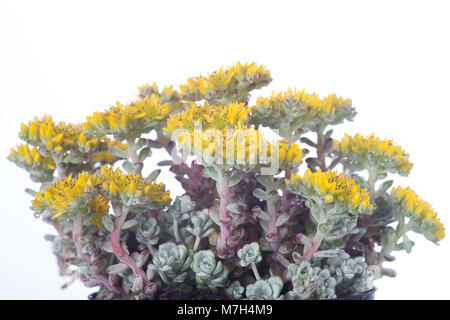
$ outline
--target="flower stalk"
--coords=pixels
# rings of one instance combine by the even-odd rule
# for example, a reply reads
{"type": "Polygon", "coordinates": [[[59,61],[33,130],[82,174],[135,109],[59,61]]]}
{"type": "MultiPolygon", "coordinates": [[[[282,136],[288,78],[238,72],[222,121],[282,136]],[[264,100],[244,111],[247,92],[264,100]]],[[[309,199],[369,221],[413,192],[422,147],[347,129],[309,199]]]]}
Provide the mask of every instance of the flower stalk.
{"type": "Polygon", "coordinates": [[[229,247],[227,243],[228,240],[231,236],[231,232],[229,227],[230,221],[230,216],[227,208],[230,203],[231,197],[231,191],[229,187],[229,177],[222,171],[218,171],[218,185],[220,201],[219,208],[219,213],[220,233],[217,242],[217,247],[218,257],[225,258],[229,256],[229,247]]]}
{"type": "Polygon", "coordinates": [[[145,272],[141,268],[137,266],[136,261],[134,260],[125,252],[120,240],[120,232],[122,227],[127,217],[128,213],[128,209],[125,205],[119,212],[119,214],[116,218],[114,222],[114,229],[111,233],[111,244],[114,255],[116,256],[118,260],[126,265],[134,272],[135,276],[139,276],[143,279],[144,286],[151,284],[145,272]]]}

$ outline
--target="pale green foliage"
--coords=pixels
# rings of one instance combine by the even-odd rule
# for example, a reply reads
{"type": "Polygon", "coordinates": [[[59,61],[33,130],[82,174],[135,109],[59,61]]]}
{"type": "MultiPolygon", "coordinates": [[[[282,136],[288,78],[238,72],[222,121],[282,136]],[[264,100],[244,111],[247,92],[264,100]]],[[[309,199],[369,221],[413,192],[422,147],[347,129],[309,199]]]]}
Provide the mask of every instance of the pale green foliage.
{"type": "Polygon", "coordinates": [[[216,261],[215,254],[210,250],[203,250],[194,254],[193,263],[192,261],[191,267],[195,274],[195,278],[197,285],[201,288],[207,286],[213,289],[217,287],[224,287],[227,281],[228,272],[227,268],[223,265],[221,261],[216,261]]]}
{"type": "Polygon", "coordinates": [[[247,286],[246,291],[246,295],[249,299],[258,300],[272,300],[279,299],[280,297],[281,290],[283,286],[283,280],[277,276],[273,276],[266,280],[259,280],[254,283],[247,286]]]}
{"type": "Polygon", "coordinates": [[[159,246],[158,252],[153,258],[152,264],[149,264],[148,268],[157,271],[161,274],[165,274],[161,277],[167,277],[171,281],[180,283],[184,281],[187,277],[189,268],[192,261],[192,251],[187,249],[185,245],[177,245],[171,242],[167,242],[159,246]]]}
{"type": "Polygon", "coordinates": [[[252,242],[252,243],[244,245],[238,252],[237,254],[240,259],[240,265],[244,267],[248,266],[252,263],[257,263],[261,261],[262,259],[260,252],[259,244],[256,242],[252,242]]]}

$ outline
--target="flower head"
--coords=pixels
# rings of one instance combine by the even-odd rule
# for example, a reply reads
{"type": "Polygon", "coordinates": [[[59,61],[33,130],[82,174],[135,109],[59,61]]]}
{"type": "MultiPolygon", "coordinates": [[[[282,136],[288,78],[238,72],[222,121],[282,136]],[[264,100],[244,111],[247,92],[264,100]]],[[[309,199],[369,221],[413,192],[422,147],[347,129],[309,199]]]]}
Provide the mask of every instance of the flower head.
{"type": "Polygon", "coordinates": [[[165,119],[169,113],[169,106],[162,103],[160,97],[153,93],[151,96],[147,96],[142,100],[135,101],[125,106],[118,102],[111,108],[103,112],[95,112],[92,116],[88,116],[86,123],[83,124],[83,129],[85,134],[100,137],[111,134],[118,140],[122,140],[126,139],[139,137],[141,134],[149,132],[157,126],[159,122],[165,119]]]}
{"type": "Polygon", "coordinates": [[[128,206],[145,206],[143,205],[163,206],[170,203],[170,192],[165,190],[165,186],[161,183],[152,182],[144,180],[140,175],[125,174],[118,168],[114,170],[111,166],[105,165],[100,168],[97,174],[102,178],[102,187],[114,201],[119,201],[128,206]]]}
{"type": "Polygon", "coordinates": [[[33,146],[39,146],[43,148],[43,151],[48,151],[54,153],[58,153],[67,151],[73,148],[83,147],[92,150],[101,147],[102,141],[95,138],[87,138],[82,135],[81,127],[79,125],[67,124],[64,122],[55,123],[51,117],[46,115],[40,119],[36,117],[26,125],[22,123],[19,137],[33,146]]]}
{"type": "Polygon", "coordinates": [[[415,232],[421,233],[428,239],[434,242],[437,242],[441,240],[445,237],[445,231],[444,227],[433,208],[431,204],[419,198],[419,196],[412,190],[408,187],[404,188],[400,187],[391,189],[391,195],[393,200],[400,212],[414,221],[413,228],[415,232]]]}
{"type": "Polygon", "coordinates": [[[334,141],[334,152],[349,159],[355,167],[361,169],[365,166],[376,166],[383,170],[402,175],[409,175],[413,165],[409,160],[409,155],[399,146],[394,144],[392,140],[382,140],[376,137],[372,134],[367,137],[357,134],[352,137],[346,134],[341,141],[334,141]]]}
{"type": "Polygon", "coordinates": [[[30,173],[32,177],[36,178],[37,180],[41,179],[44,181],[49,181],[53,179],[53,173],[55,169],[55,164],[52,158],[42,156],[36,147],[31,148],[26,144],[18,145],[16,149],[12,148],[8,159],[13,162],[20,167],[24,168],[30,173]]]}
{"type": "Polygon", "coordinates": [[[165,87],[160,91],[155,82],[151,86],[146,84],[139,88],[139,93],[138,95],[141,100],[145,100],[145,98],[149,98],[154,94],[158,96],[161,100],[161,104],[168,104],[170,113],[175,113],[179,111],[183,108],[184,104],[181,99],[181,94],[177,91],[173,89],[173,86],[165,87]]]}
{"type": "Polygon", "coordinates": [[[334,205],[342,211],[355,214],[362,213],[370,213],[373,207],[370,203],[369,195],[366,189],[362,189],[353,179],[346,177],[344,173],[339,174],[335,171],[331,171],[323,172],[320,170],[314,173],[307,169],[303,177],[297,174],[292,175],[290,179],[286,179],[286,183],[288,187],[292,192],[299,193],[308,198],[313,199],[316,204],[322,203],[334,205]]]}
{"type": "Polygon", "coordinates": [[[239,129],[222,130],[212,129],[204,131],[185,132],[180,134],[178,138],[178,142],[182,151],[196,156],[198,160],[206,166],[218,165],[227,168],[233,167],[248,170],[256,170],[271,164],[271,154],[272,146],[263,136],[259,131],[252,128],[243,127],[239,129]]]}
{"type": "Polygon", "coordinates": [[[222,103],[232,101],[236,101],[243,102],[248,100],[248,91],[260,88],[271,82],[271,73],[263,66],[258,66],[255,62],[242,64],[239,61],[238,63],[226,69],[223,68],[206,76],[200,76],[188,79],[186,84],[179,86],[184,100],[191,101],[196,101],[204,99],[214,103],[222,103]]]}
{"type": "Polygon", "coordinates": [[[199,106],[195,103],[191,103],[191,107],[182,112],[170,116],[167,122],[167,127],[163,129],[166,133],[171,134],[177,130],[184,130],[193,131],[200,124],[202,130],[206,130],[210,128],[218,129],[233,128],[241,127],[246,124],[249,118],[250,108],[243,103],[232,103],[225,105],[212,105],[207,102],[203,106],[199,106]]]}
{"type": "Polygon", "coordinates": [[[256,104],[252,109],[252,123],[259,124],[275,129],[280,129],[281,135],[285,137],[300,129],[304,132],[315,129],[317,126],[324,128],[328,125],[341,123],[345,119],[350,120],[354,117],[355,113],[350,99],[344,99],[334,94],[332,94],[322,99],[315,93],[311,94],[306,93],[305,90],[300,91],[290,89],[285,92],[273,92],[269,98],[258,97],[256,104]]]}
{"type": "Polygon", "coordinates": [[[278,142],[278,146],[279,156],[280,167],[290,169],[298,168],[302,162],[302,158],[306,155],[300,147],[296,143],[288,144],[286,140],[281,140],[283,141],[278,142]]]}
{"type": "Polygon", "coordinates": [[[102,179],[96,175],[91,175],[85,172],[81,172],[75,179],[70,175],[63,180],[57,182],[46,189],[41,193],[36,193],[35,198],[32,202],[32,209],[39,214],[46,212],[52,213],[52,220],[64,214],[70,217],[81,214],[85,220],[101,226],[101,216],[109,211],[108,199],[102,196],[99,192],[100,187],[102,183],[102,179]]]}

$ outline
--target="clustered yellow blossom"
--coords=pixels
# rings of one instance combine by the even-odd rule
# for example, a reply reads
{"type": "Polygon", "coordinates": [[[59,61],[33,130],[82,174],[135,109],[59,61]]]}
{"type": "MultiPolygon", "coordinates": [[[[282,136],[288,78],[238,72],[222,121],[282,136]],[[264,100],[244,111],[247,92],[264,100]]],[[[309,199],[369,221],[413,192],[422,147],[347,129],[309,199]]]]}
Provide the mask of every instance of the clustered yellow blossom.
{"type": "MultiPolygon", "coordinates": [[[[25,141],[34,146],[41,146],[46,148],[46,150],[53,152],[61,152],[69,150],[72,147],[77,147],[79,136],[81,132],[81,128],[77,125],[67,124],[64,122],[55,123],[51,116],[45,115],[42,119],[34,118],[34,120],[29,121],[28,125],[22,123],[19,135],[20,138],[25,141]]],[[[89,142],[92,144],[96,142],[89,142]]]]}
{"type": "Polygon", "coordinates": [[[64,214],[68,214],[69,216],[81,214],[83,216],[89,215],[91,222],[99,223],[101,216],[109,211],[108,199],[99,194],[99,189],[103,181],[101,177],[82,172],[74,179],[71,174],[63,180],[59,181],[45,189],[42,193],[35,193],[35,200],[32,201],[32,208],[36,213],[40,214],[48,210],[52,215],[52,220],[64,214]]]}
{"type": "Polygon", "coordinates": [[[221,130],[213,129],[202,131],[184,132],[179,135],[179,139],[180,149],[186,153],[195,155],[201,162],[207,166],[220,165],[227,165],[242,168],[250,170],[259,166],[270,164],[272,146],[263,136],[259,131],[252,128],[243,127],[238,129],[221,130]]]}
{"type": "Polygon", "coordinates": [[[170,192],[165,190],[164,184],[144,180],[141,175],[124,174],[119,168],[114,169],[110,166],[105,165],[100,168],[98,174],[102,179],[102,187],[111,197],[120,201],[124,204],[129,206],[132,205],[154,205],[158,206],[170,203],[170,192]]]}
{"type": "Polygon", "coordinates": [[[435,242],[442,240],[445,236],[445,231],[444,227],[433,208],[431,204],[419,198],[419,196],[412,190],[409,187],[403,188],[399,186],[391,190],[391,195],[395,203],[401,206],[402,211],[406,214],[406,216],[413,219],[418,222],[420,226],[414,231],[423,233],[426,237],[435,242]]]}
{"type": "Polygon", "coordinates": [[[344,173],[337,174],[337,171],[329,171],[323,172],[319,170],[313,173],[308,167],[303,177],[297,174],[296,175],[292,175],[290,179],[286,179],[287,186],[294,192],[306,193],[303,195],[317,199],[321,199],[328,203],[335,203],[343,205],[351,213],[370,213],[374,206],[370,202],[370,198],[366,189],[362,189],[353,179],[346,177],[344,173]]]}
{"type": "Polygon", "coordinates": [[[17,145],[17,149],[12,148],[9,156],[8,157],[9,160],[14,162],[18,165],[27,168],[37,167],[38,168],[48,170],[55,170],[55,164],[52,158],[44,157],[42,156],[36,147],[31,148],[25,144],[17,145]]]}
{"type": "Polygon", "coordinates": [[[409,160],[409,156],[399,145],[395,145],[392,140],[382,140],[376,137],[372,134],[367,137],[357,134],[352,137],[346,134],[341,141],[334,141],[334,149],[335,153],[350,159],[355,163],[362,164],[368,166],[377,166],[381,169],[396,173],[403,175],[408,175],[414,165],[409,160]]]}
{"type": "Polygon", "coordinates": [[[283,131],[283,127],[289,128],[287,135],[301,128],[304,132],[310,130],[314,130],[315,127],[320,126],[323,128],[330,124],[336,124],[341,122],[345,119],[351,120],[355,114],[351,100],[339,97],[334,93],[322,99],[315,93],[310,94],[306,93],[304,89],[300,91],[290,89],[285,92],[273,92],[270,97],[258,97],[256,104],[252,108],[252,120],[255,124],[259,124],[283,131]]]}
{"type": "Polygon", "coordinates": [[[167,121],[167,126],[163,129],[166,133],[171,134],[177,130],[186,130],[191,131],[195,130],[197,125],[202,125],[197,129],[204,130],[211,128],[217,129],[232,128],[238,128],[243,126],[247,123],[249,116],[250,108],[243,103],[231,103],[227,105],[213,105],[205,102],[204,106],[199,106],[192,102],[191,107],[175,115],[171,115],[167,121]]]}
{"type": "Polygon", "coordinates": [[[223,100],[244,102],[242,101],[247,99],[248,91],[259,88],[268,84],[271,80],[271,73],[264,66],[258,65],[255,62],[242,64],[240,62],[226,69],[223,68],[206,76],[200,76],[188,79],[186,84],[179,86],[184,100],[191,101],[196,101],[204,99],[217,102],[223,100]]]}
{"type": "Polygon", "coordinates": [[[111,152],[111,149],[116,148],[121,150],[125,152],[127,151],[127,144],[125,144],[119,141],[113,140],[109,140],[108,138],[107,143],[107,150],[99,152],[93,153],[91,157],[93,163],[99,162],[102,164],[113,164],[117,161],[122,159],[111,152]]]}
{"type": "Polygon", "coordinates": [[[306,155],[303,151],[297,144],[288,144],[286,140],[278,141],[278,150],[280,167],[285,168],[293,169],[299,167],[302,162],[302,158],[306,155]]]}
{"type": "Polygon", "coordinates": [[[160,121],[165,119],[169,113],[169,106],[166,104],[162,104],[160,97],[153,93],[150,97],[146,96],[143,100],[137,100],[125,106],[118,102],[109,109],[102,112],[95,112],[92,116],[88,116],[86,123],[83,124],[83,129],[85,134],[100,137],[111,134],[117,139],[120,140],[135,138],[139,136],[143,133],[147,133],[156,127],[160,121]]]}
{"type": "Polygon", "coordinates": [[[141,100],[143,100],[147,97],[151,97],[155,93],[161,100],[161,104],[168,104],[169,106],[170,113],[178,112],[183,105],[181,98],[181,94],[177,91],[172,88],[174,86],[164,87],[160,92],[155,82],[151,86],[147,84],[143,85],[144,86],[138,88],[139,93],[138,95],[141,100]]]}

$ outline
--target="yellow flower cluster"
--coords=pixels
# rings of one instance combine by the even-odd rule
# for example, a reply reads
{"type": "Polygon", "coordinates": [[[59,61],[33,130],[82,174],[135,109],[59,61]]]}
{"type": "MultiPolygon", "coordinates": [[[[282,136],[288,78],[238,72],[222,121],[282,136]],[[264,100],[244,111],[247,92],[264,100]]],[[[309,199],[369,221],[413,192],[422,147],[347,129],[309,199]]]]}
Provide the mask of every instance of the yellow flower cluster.
{"type": "Polygon", "coordinates": [[[83,124],[84,133],[88,135],[92,135],[100,137],[111,134],[118,140],[122,140],[130,138],[135,138],[150,131],[158,125],[159,121],[163,120],[169,115],[169,106],[166,104],[162,104],[160,97],[153,93],[150,97],[146,96],[143,100],[139,100],[131,103],[125,106],[118,102],[112,107],[104,112],[95,112],[92,116],[88,116],[86,123],[83,124]]]}
{"type": "Polygon", "coordinates": [[[64,214],[70,217],[81,214],[84,220],[101,226],[101,216],[109,211],[109,200],[118,201],[127,206],[149,205],[153,205],[157,206],[166,204],[171,202],[169,191],[165,191],[165,187],[162,183],[150,182],[145,180],[139,175],[123,174],[119,168],[115,170],[110,166],[102,166],[96,174],[89,174],[83,171],[74,179],[71,174],[63,180],[58,181],[44,190],[42,193],[35,193],[35,200],[32,201],[32,208],[36,213],[40,214],[47,212],[52,213],[52,220],[64,214]],[[105,196],[105,191],[108,196],[105,196]]]}
{"type": "Polygon", "coordinates": [[[315,93],[310,94],[306,93],[304,89],[300,91],[290,89],[285,92],[273,92],[270,97],[258,97],[256,104],[252,108],[252,117],[255,124],[259,124],[280,130],[287,126],[293,131],[302,127],[303,131],[310,130],[319,124],[323,127],[329,124],[335,124],[339,123],[345,119],[351,120],[355,114],[352,105],[352,100],[336,96],[336,94],[332,94],[322,99],[315,93]]]}
{"type": "Polygon", "coordinates": [[[209,103],[205,102],[204,106],[199,106],[194,103],[191,104],[191,108],[185,110],[175,115],[171,115],[167,121],[167,126],[163,129],[166,133],[171,134],[176,130],[182,129],[192,131],[195,129],[196,124],[201,123],[201,130],[205,130],[211,128],[217,129],[234,128],[238,128],[243,126],[247,123],[249,116],[250,108],[243,103],[231,103],[227,105],[210,105],[209,103]]]}
{"type": "Polygon", "coordinates": [[[433,241],[441,241],[445,236],[445,231],[444,227],[433,208],[431,204],[419,198],[417,194],[408,187],[404,188],[400,187],[391,189],[391,194],[396,204],[399,204],[408,217],[412,218],[420,224],[420,228],[415,230],[422,233],[433,241]],[[429,233],[426,228],[430,228],[429,233]]]}
{"type": "MultiPolygon", "coordinates": [[[[80,134],[82,134],[81,127],[78,125],[67,124],[64,122],[55,123],[51,116],[46,115],[41,120],[36,117],[31,121],[29,121],[28,125],[22,123],[19,135],[20,138],[34,146],[44,146],[48,151],[55,152],[63,152],[68,150],[73,147],[77,147],[79,143],[80,134]]],[[[96,148],[101,141],[94,138],[86,138],[82,143],[90,148],[96,148]]]]}
{"type": "Polygon", "coordinates": [[[406,175],[410,173],[413,165],[409,160],[409,155],[399,146],[394,144],[392,140],[382,140],[376,137],[372,134],[367,137],[357,134],[352,137],[346,134],[341,141],[334,141],[334,151],[338,154],[351,159],[354,162],[363,164],[368,162],[372,166],[374,164],[390,172],[397,172],[402,175],[406,175]]]}
{"type": "Polygon", "coordinates": [[[360,185],[356,184],[353,179],[346,177],[344,173],[337,174],[337,171],[329,171],[323,172],[320,170],[312,174],[311,169],[307,169],[303,177],[297,174],[296,175],[292,175],[290,179],[286,179],[287,186],[294,192],[306,193],[305,196],[315,198],[323,199],[326,203],[335,203],[343,205],[348,210],[355,213],[370,213],[374,206],[370,202],[370,198],[366,189],[361,189],[360,185]]]}
{"type": "Polygon", "coordinates": [[[200,76],[188,79],[186,85],[180,85],[180,90],[183,96],[184,100],[192,101],[196,101],[204,99],[212,101],[219,101],[225,96],[233,97],[239,102],[239,93],[235,96],[234,90],[243,90],[246,98],[248,91],[268,84],[271,80],[271,76],[270,71],[263,66],[257,65],[255,62],[242,64],[239,61],[237,64],[225,69],[223,67],[219,70],[207,76],[200,76]]]}
{"type": "Polygon", "coordinates": [[[185,131],[179,135],[179,142],[181,150],[189,154],[196,155],[199,160],[207,166],[218,165],[227,165],[244,168],[249,170],[260,165],[267,165],[270,163],[272,146],[265,139],[261,133],[253,128],[242,127],[238,129],[222,130],[213,129],[204,131],[192,131],[194,132],[185,131]]]}
{"type": "Polygon", "coordinates": [[[288,144],[286,140],[278,141],[278,148],[280,167],[285,168],[293,169],[298,167],[302,163],[302,159],[306,154],[302,151],[297,144],[288,144]]]}
{"type": "Polygon", "coordinates": [[[55,164],[52,158],[44,157],[41,155],[36,147],[32,147],[31,151],[29,146],[25,144],[17,145],[17,149],[12,148],[9,156],[8,157],[9,160],[16,163],[17,165],[22,166],[26,168],[30,168],[36,166],[36,167],[48,170],[55,170],[55,164]]]}
{"type": "MultiPolygon", "coordinates": [[[[257,113],[259,108],[275,108],[282,113],[286,113],[285,105],[295,104],[300,108],[304,110],[318,111],[327,114],[337,111],[336,110],[335,104],[331,103],[328,99],[321,100],[319,96],[315,93],[311,94],[306,93],[304,89],[301,91],[289,89],[285,92],[273,92],[271,96],[267,98],[261,97],[258,98],[255,106],[254,107],[254,111],[257,113]]],[[[351,100],[349,103],[351,104],[351,100]]]]}
{"type": "Polygon", "coordinates": [[[112,198],[117,199],[126,205],[147,205],[151,204],[158,205],[163,205],[171,202],[170,192],[165,190],[164,184],[144,180],[140,175],[125,174],[118,168],[114,170],[111,166],[102,166],[98,172],[98,174],[102,179],[102,187],[112,198]]]}
{"type": "Polygon", "coordinates": [[[100,224],[101,216],[109,211],[108,200],[98,193],[100,187],[103,181],[98,175],[91,175],[85,172],[81,172],[75,179],[70,175],[63,180],[59,181],[45,189],[42,193],[35,193],[35,200],[32,201],[32,209],[38,214],[48,211],[52,213],[52,220],[64,214],[75,215],[81,214],[83,216],[89,215],[89,222],[93,223],[100,224]]]}
{"type": "Polygon", "coordinates": [[[160,92],[155,82],[151,86],[147,84],[142,86],[138,88],[139,93],[138,95],[141,100],[143,100],[147,97],[151,97],[153,94],[157,95],[161,100],[161,104],[169,104],[170,113],[178,112],[183,105],[181,98],[181,94],[177,91],[172,88],[174,86],[164,87],[160,92]]]}

